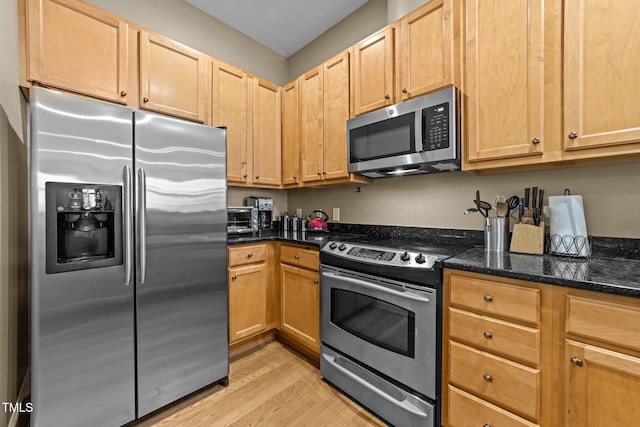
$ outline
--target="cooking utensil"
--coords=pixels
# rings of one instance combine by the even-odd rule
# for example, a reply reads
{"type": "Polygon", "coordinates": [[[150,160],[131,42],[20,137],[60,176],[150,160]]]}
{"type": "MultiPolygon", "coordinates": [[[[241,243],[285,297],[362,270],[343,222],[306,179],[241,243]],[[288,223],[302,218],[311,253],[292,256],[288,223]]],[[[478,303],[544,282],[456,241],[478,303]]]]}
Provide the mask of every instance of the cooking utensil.
{"type": "Polygon", "coordinates": [[[481,214],[486,217],[487,217],[487,213],[483,212],[480,206],[480,201],[481,203],[479,190],[476,190],[475,199],[475,201],[476,207],[481,214]]]}
{"type": "Polygon", "coordinates": [[[476,203],[477,209],[484,217],[488,217],[488,213],[492,208],[491,204],[485,201],[479,200],[476,203]]]}
{"type": "Polygon", "coordinates": [[[514,195],[514,196],[509,197],[506,202],[508,206],[509,212],[510,215],[511,211],[519,207],[520,203],[520,201],[519,197],[514,195]]]}
{"type": "Polygon", "coordinates": [[[480,212],[477,208],[469,208],[464,211],[464,215],[468,215],[468,214],[480,212]]]}

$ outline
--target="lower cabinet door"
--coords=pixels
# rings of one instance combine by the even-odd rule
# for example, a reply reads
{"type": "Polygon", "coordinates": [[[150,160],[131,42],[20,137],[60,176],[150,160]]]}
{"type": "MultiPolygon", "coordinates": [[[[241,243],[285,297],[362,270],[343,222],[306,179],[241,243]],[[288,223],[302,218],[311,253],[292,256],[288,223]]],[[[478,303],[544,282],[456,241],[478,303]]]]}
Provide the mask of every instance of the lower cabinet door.
{"type": "Polygon", "coordinates": [[[309,347],[318,353],[320,345],[319,332],[319,272],[294,267],[286,264],[281,264],[281,330],[309,347]]]}
{"type": "Polygon", "coordinates": [[[585,427],[606,426],[637,426],[640,419],[640,358],[578,342],[567,340],[565,356],[565,426],[585,427]]]}
{"type": "Polygon", "coordinates": [[[255,334],[264,330],[266,326],[266,266],[263,262],[259,264],[233,268],[229,268],[228,272],[229,294],[229,339],[231,343],[238,340],[255,334]]]}

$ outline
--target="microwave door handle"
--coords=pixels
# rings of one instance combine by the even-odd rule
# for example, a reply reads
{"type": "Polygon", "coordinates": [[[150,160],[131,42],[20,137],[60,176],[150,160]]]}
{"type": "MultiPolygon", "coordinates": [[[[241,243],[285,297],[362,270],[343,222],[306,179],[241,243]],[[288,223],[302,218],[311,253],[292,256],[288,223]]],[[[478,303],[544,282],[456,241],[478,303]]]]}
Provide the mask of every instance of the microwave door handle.
{"type": "Polygon", "coordinates": [[[139,284],[141,285],[145,283],[147,272],[147,255],[146,216],[146,174],[143,168],[138,168],[138,175],[139,182],[138,189],[139,192],[138,197],[138,210],[139,240],[139,255],[140,261],[139,284]]]}
{"type": "Polygon", "coordinates": [[[404,291],[398,291],[360,279],[337,274],[324,271],[321,276],[331,279],[350,283],[354,285],[372,290],[376,290],[405,299],[408,299],[429,304],[430,299],[405,288],[404,291]]]}
{"type": "Polygon", "coordinates": [[[123,169],[124,193],[123,210],[124,222],[124,231],[125,271],[125,275],[124,284],[127,286],[131,285],[133,273],[133,223],[132,194],[132,181],[131,170],[128,166],[124,166],[123,169]]]}

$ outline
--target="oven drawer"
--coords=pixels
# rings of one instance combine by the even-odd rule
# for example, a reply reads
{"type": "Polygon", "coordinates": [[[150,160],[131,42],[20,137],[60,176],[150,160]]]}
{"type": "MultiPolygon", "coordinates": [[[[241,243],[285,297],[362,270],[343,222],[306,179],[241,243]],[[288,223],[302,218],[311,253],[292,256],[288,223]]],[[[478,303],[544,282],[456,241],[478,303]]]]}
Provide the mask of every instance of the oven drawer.
{"type": "Polygon", "coordinates": [[[497,353],[510,358],[515,359],[534,367],[538,366],[540,358],[540,333],[539,329],[532,328],[453,308],[449,308],[449,332],[451,338],[468,343],[482,350],[497,353]]]}
{"type": "Polygon", "coordinates": [[[266,257],[266,244],[261,244],[257,245],[243,245],[235,247],[228,247],[228,263],[229,267],[257,263],[265,261],[266,257]]]}
{"type": "Polygon", "coordinates": [[[450,382],[481,397],[534,420],[539,419],[540,407],[540,371],[485,352],[480,351],[456,342],[449,342],[450,382]]]}
{"type": "Polygon", "coordinates": [[[537,427],[539,426],[488,402],[454,387],[449,385],[449,417],[450,425],[455,426],[484,426],[519,427],[537,427]]]}
{"type": "Polygon", "coordinates": [[[320,251],[303,247],[283,244],[281,247],[281,256],[280,258],[281,262],[304,268],[316,271],[319,271],[319,252],[320,251]]]}
{"type": "Polygon", "coordinates": [[[504,284],[498,282],[466,277],[451,275],[450,280],[451,286],[450,293],[451,305],[471,309],[479,312],[529,323],[535,325],[539,325],[540,313],[540,290],[504,284]]]}

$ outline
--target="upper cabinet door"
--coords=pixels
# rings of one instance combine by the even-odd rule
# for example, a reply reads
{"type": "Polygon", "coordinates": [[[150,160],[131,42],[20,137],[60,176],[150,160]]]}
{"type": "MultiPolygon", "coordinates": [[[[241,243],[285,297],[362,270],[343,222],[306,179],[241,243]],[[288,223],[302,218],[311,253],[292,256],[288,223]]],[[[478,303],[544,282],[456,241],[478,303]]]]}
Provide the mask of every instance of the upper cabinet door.
{"type": "Polygon", "coordinates": [[[433,0],[401,19],[396,62],[397,73],[400,77],[398,93],[401,101],[453,84],[453,69],[454,47],[453,40],[454,24],[451,0],[433,0]]]}
{"type": "Polygon", "coordinates": [[[254,157],[253,168],[254,175],[253,182],[259,185],[268,185],[279,186],[281,182],[281,147],[282,143],[281,134],[281,91],[280,86],[255,77],[254,82],[254,124],[253,153],[254,157]]]}
{"type": "Polygon", "coordinates": [[[128,93],[128,25],[114,16],[93,6],[81,2],[64,0],[27,0],[28,56],[28,80],[38,82],[46,86],[51,86],[120,103],[127,104],[127,96],[136,95],[128,93]]]}
{"type": "Polygon", "coordinates": [[[300,183],[299,176],[300,153],[299,146],[300,125],[299,96],[299,85],[297,79],[283,87],[282,92],[282,185],[295,185],[300,183]]]}
{"type": "Polygon", "coordinates": [[[564,29],[564,85],[565,89],[564,106],[564,133],[565,149],[570,150],[610,146],[640,142],[640,81],[638,74],[640,63],[640,10],[636,0],[565,0],[564,29]]]}
{"type": "Polygon", "coordinates": [[[252,131],[252,120],[253,102],[248,92],[253,93],[253,86],[249,84],[247,80],[251,80],[243,70],[215,60],[213,64],[212,90],[213,104],[212,125],[218,127],[227,127],[227,178],[229,182],[243,183],[252,182],[248,177],[252,170],[252,147],[248,139],[252,131]]]}
{"type": "Polygon", "coordinates": [[[394,26],[389,26],[364,40],[353,47],[353,116],[359,115],[389,105],[393,104],[394,78],[394,26]]]}
{"type": "Polygon", "coordinates": [[[205,113],[206,79],[206,67],[207,57],[202,53],[159,35],[140,31],[140,107],[149,110],[204,123],[206,117],[205,113]]]}
{"type": "Polygon", "coordinates": [[[468,162],[543,154],[544,34],[543,11],[543,0],[495,0],[489,1],[465,0],[465,67],[463,88],[466,122],[466,153],[468,162]]]}
{"type": "Polygon", "coordinates": [[[349,176],[347,165],[347,155],[346,122],[349,117],[349,75],[350,71],[349,64],[349,52],[345,51],[323,64],[323,152],[323,166],[322,170],[324,179],[345,178],[349,176]]]}
{"type": "Polygon", "coordinates": [[[319,181],[323,180],[322,169],[323,145],[323,68],[320,66],[310,71],[300,78],[301,126],[302,168],[302,181],[307,182],[319,181]]]}

